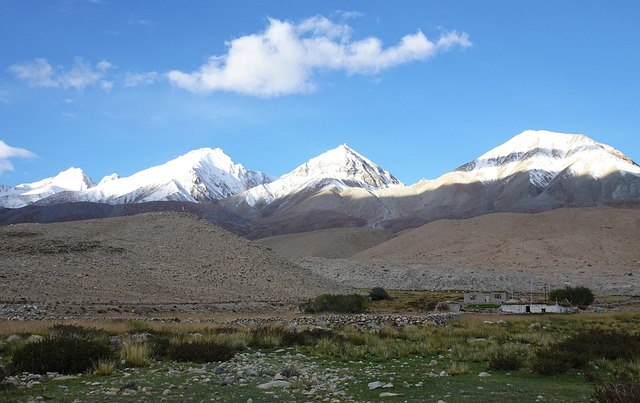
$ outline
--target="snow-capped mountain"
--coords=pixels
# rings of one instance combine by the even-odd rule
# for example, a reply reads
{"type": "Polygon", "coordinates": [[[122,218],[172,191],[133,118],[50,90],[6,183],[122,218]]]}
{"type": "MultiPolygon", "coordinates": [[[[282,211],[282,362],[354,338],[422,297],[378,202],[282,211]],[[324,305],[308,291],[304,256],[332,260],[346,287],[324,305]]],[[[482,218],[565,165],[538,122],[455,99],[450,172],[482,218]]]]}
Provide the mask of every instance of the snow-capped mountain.
{"type": "MultiPolygon", "coordinates": [[[[418,226],[433,220],[466,218],[493,212],[535,212],[564,207],[621,205],[617,202],[640,201],[640,167],[618,150],[582,135],[529,130],[522,133],[464,165],[433,180],[426,180],[406,187],[392,175],[346,145],[325,152],[277,179],[234,163],[222,150],[206,148],[192,151],[171,161],[122,178],[115,174],[104,177],[97,186],[78,169],[70,169],[53,178],[14,187],[0,187],[0,207],[18,207],[31,204],[31,208],[72,201],[99,202],[115,205],[156,201],[199,202],[215,200],[216,215],[229,223],[242,224],[242,234],[250,238],[336,227],[381,227],[397,231],[418,226]]],[[[38,216],[30,211],[20,217],[38,216]]],[[[164,208],[165,206],[150,205],[147,209],[164,208]]],[[[20,222],[15,213],[11,222],[20,222]]],[[[173,203],[182,209],[185,203],[173,203]]]]}
{"type": "Polygon", "coordinates": [[[115,174],[103,178],[97,186],[85,176],[88,182],[83,186],[71,186],[72,182],[67,173],[74,170],[66,171],[52,179],[47,179],[33,184],[17,186],[13,192],[1,192],[0,198],[11,197],[11,203],[2,203],[8,207],[17,207],[36,202],[47,204],[84,201],[114,204],[121,204],[168,200],[197,202],[208,201],[224,198],[272,180],[268,175],[255,171],[247,170],[240,164],[236,164],[220,149],[203,148],[190,152],[164,164],[152,167],[123,178],[115,174]]]}
{"type": "Polygon", "coordinates": [[[468,173],[467,177],[471,181],[489,182],[507,178],[518,173],[525,173],[529,175],[530,183],[537,187],[543,188],[550,184],[552,180],[560,174],[578,176],[588,176],[594,178],[602,178],[614,172],[628,172],[635,175],[640,175],[640,167],[619,151],[607,145],[599,143],[581,134],[567,134],[544,131],[538,131],[528,130],[514,137],[503,144],[484,154],[475,160],[460,167],[454,171],[468,173]]]}
{"type": "Polygon", "coordinates": [[[25,184],[21,184],[14,187],[4,186],[0,188],[0,206],[11,208],[16,208],[24,206],[61,192],[73,192],[84,191],[96,185],[81,169],[72,167],[60,173],[54,177],[44,179],[36,182],[25,184]]]}
{"type": "Polygon", "coordinates": [[[497,211],[532,212],[564,207],[605,205],[616,201],[640,199],[640,167],[618,150],[582,135],[529,130],[518,135],[474,160],[434,180],[421,182],[406,189],[402,207],[391,198],[388,207],[394,211],[395,219],[407,221],[406,217],[413,217],[416,225],[436,219],[468,217],[497,211]]]}
{"type": "Polygon", "coordinates": [[[164,164],[152,167],[136,173],[128,177],[121,178],[114,174],[104,178],[99,185],[76,196],[76,200],[105,202],[111,204],[120,204],[167,200],[180,201],[201,202],[221,199],[248,189],[255,186],[272,180],[269,176],[260,172],[247,170],[240,164],[236,164],[220,149],[203,148],[190,152],[164,164]]]}
{"type": "Polygon", "coordinates": [[[370,192],[385,188],[403,187],[405,186],[390,173],[355,151],[347,145],[343,144],[318,156],[311,159],[298,167],[291,172],[270,183],[257,186],[240,195],[251,206],[270,204],[275,200],[303,192],[316,191],[327,188],[334,189],[339,192],[349,188],[361,188],[370,192]]]}

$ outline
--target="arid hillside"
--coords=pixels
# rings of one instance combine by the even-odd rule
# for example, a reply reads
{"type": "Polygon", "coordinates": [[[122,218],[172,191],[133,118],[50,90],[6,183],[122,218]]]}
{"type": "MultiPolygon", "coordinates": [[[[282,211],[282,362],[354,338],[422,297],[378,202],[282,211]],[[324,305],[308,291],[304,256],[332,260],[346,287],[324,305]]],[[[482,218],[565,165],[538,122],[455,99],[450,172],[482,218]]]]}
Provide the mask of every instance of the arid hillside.
{"type": "MultiPolygon", "coordinates": [[[[279,253],[295,258],[298,263],[329,279],[360,287],[380,286],[401,289],[477,289],[482,290],[503,289],[525,292],[532,290],[542,292],[545,287],[554,288],[562,287],[566,284],[591,286],[597,293],[637,295],[640,288],[640,210],[632,208],[571,208],[535,214],[511,213],[496,213],[463,220],[442,220],[432,222],[414,230],[408,230],[387,241],[365,250],[353,247],[351,256],[344,248],[342,258],[336,259],[328,254],[322,256],[319,251],[332,251],[331,245],[345,235],[340,231],[331,237],[331,230],[300,234],[286,242],[280,237],[265,240],[279,253]],[[313,247],[302,248],[300,244],[302,240],[313,247]],[[312,250],[312,254],[301,256],[304,252],[312,250]]],[[[356,238],[360,233],[368,242],[376,238],[369,232],[350,231],[350,235],[356,238]]],[[[363,244],[354,239],[340,243],[343,248],[363,244]]]]}
{"type": "Polygon", "coordinates": [[[494,267],[507,268],[512,267],[541,268],[581,268],[587,270],[598,270],[612,268],[629,269],[640,269],[640,209],[573,208],[562,209],[536,214],[496,213],[463,220],[442,220],[433,222],[400,235],[389,241],[354,255],[353,258],[361,260],[381,259],[385,260],[412,263],[446,264],[470,267],[494,267]]]}
{"type": "Polygon", "coordinates": [[[295,260],[307,257],[348,258],[355,254],[392,239],[394,235],[389,231],[369,228],[336,228],[309,232],[281,235],[259,239],[254,241],[274,249],[278,253],[290,259],[295,260]]]}
{"type": "Polygon", "coordinates": [[[4,302],[20,302],[74,304],[172,304],[236,302],[296,302],[324,292],[342,290],[339,286],[296,265],[265,247],[232,234],[215,225],[191,215],[182,213],[151,213],[134,216],[49,224],[24,224],[0,227],[0,300],[4,302]]]}

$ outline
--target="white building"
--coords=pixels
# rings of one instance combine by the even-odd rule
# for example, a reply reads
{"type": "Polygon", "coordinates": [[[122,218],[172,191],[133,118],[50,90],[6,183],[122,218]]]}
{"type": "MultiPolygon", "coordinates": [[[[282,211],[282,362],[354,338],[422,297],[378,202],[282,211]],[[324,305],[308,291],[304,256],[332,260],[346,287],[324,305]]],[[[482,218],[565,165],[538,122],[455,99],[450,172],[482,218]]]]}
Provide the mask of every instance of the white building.
{"type": "Polygon", "coordinates": [[[513,313],[564,313],[571,312],[573,308],[559,305],[559,304],[520,303],[515,304],[502,304],[500,309],[502,312],[513,313]]]}

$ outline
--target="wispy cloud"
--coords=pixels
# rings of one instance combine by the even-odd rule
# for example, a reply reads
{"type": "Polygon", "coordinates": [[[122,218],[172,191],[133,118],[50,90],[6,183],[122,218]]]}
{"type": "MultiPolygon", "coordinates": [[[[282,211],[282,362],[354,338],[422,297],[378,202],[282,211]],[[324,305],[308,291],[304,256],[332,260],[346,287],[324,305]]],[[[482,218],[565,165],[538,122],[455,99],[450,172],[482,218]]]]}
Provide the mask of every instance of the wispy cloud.
{"type": "Polygon", "coordinates": [[[129,73],[125,74],[123,81],[123,85],[126,87],[134,87],[144,85],[149,85],[153,84],[159,80],[161,76],[156,72],[146,72],[144,73],[129,73]]]}
{"type": "Polygon", "coordinates": [[[154,21],[149,20],[141,18],[139,18],[133,15],[131,15],[128,20],[128,24],[132,26],[150,26],[154,24],[154,21]]]}
{"type": "Polygon", "coordinates": [[[107,61],[101,61],[94,66],[90,65],[87,61],[82,58],[76,58],[73,65],[70,69],[58,68],[51,66],[47,60],[43,58],[37,58],[32,62],[19,64],[15,64],[9,67],[9,71],[17,78],[25,82],[34,87],[55,88],[73,88],[80,90],[93,85],[98,85],[106,91],[111,89],[112,83],[104,78],[109,70],[113,68],[113,65],[107,61]]]}
{"type": "Polygon", "coordinates": [[[14,166],[10,160],[16,158],[32,158],[36,156],[34,153],[25,149],[21,148],[14,147],[7,145],[4,141],[0,140],[0,175],[5,172],[14,170],[14,166]]]}
{"type": "Polygon", "coordinates": [[[397,45],[384,48],[380,39],[373,37],[357,40],[351,39],[352,29],[348,25],[334,22],[322,16],[316,16],[296,24],[269,18],[269,24],[265,32],[239,37],[227,43],[227,53],[220,56],[213,56],[196,71],[189,73],[176,70],[168,72],[167,76],[171,83],[188,91],[204,93],[218,91],[226,91],[264,97],[270,97],[315,91],[316,85],[313,80],[314,74],[320,70],[344,71],[348,74],[375,74],[399,65],[430,58],[453,47],[467,48],[472,45],[466,33],[446,32],[433,42],[420,31],[404,36],[397,45]]]}

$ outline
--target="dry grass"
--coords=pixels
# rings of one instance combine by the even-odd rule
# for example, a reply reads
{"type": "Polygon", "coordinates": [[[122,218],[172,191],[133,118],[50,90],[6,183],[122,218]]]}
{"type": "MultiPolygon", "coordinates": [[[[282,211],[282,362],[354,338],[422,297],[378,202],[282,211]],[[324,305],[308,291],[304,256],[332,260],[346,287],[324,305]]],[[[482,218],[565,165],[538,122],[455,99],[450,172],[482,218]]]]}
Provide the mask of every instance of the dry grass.
{"type": "Polygon", "coordinates": [[[117,362],[114,360],[100,360],[94,365],[92,373],[98,376],[108,376],[113,375],[117,362]]]}
{"type": "Polygon", "coordinates": [[[120,358],[124,361],[124,365],[128,367],[145,367],[149,365],[151,361],[153,353],[153,348],[151,344],[144,342],[142,343],[130,343],[120,350],[120,358]]]}

